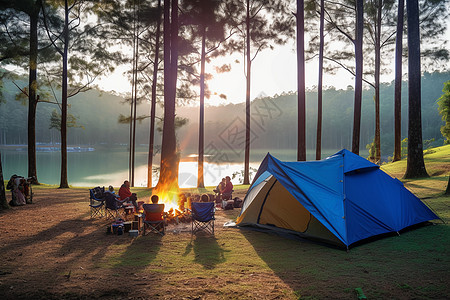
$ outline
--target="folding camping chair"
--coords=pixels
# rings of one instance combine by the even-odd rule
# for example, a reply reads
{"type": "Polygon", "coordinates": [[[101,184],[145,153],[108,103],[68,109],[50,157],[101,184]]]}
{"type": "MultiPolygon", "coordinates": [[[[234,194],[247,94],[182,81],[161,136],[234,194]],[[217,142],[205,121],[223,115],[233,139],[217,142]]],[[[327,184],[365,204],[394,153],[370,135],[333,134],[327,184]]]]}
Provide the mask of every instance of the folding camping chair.
{"type": "Polygon", "coordinates": [[[191,216],[192,218],[192,234],[203,230],[204,231],[211,234],[214,234],[215,207],[215,202],[194,202],[191,204],[192,212],[191,216]]]}
{"type": "Polygon", "coordinates": [[[89,189],[90,195],[90,205],[89,203],[90,208],[91,218],[97,217],[97,216],[101,218],[102,217],[104,216],[104,203],[105,199],[104,197],[100,197],[99,190],[98,191],[96,187],[95,189],[89,189]]]}
{"type": "Polygon", "coordinates": [[[143,234],[144,236],[147,228],[152,232],[159,234],[163,236],[165,235],[165,224],[166,222],[164,212],[164,204],[143,204],[144,213],[143,214],[143,234]]]}
{"type": "Polygon", "coordinates": [[[117,199],[115,195],[111,193],[105,193],[105,215],[108,220],[110,218],[117,219],[119,218],[124,219],[124,211],[125,209],[121,202],[117,199]]]}

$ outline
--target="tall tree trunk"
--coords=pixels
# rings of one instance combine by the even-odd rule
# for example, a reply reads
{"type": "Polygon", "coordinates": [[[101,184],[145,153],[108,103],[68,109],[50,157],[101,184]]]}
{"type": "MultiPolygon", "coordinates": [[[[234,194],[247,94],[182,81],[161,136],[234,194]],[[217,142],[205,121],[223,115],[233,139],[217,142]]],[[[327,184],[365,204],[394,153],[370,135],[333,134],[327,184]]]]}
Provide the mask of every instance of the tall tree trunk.
{"type": "Polygon", "coordinates": [[[65,0],[65,19],[63,37],[64,37],[63,62],[62,84],[61,115],[61,173],[60,184],[59,188],[69,188],[67,177],[67,109],[68,81],[68,54],[69,32],[68,23],[69,25],[69,13],[68,0],[65,0]]]}
{"type": "Polygon", "coordinates": [[[203,25],[202,32],[201,60],[200,85],[200,101],[199,124],[199,131],[198,166],[198,177],[197,188],[204,188],[204,173],[203,169],[204,159],[204,98],[205,82],[204,77],[205,71],[206,49],[205,51],[206,45],[205,46],[206,36],[206,27],[203,25]]]}
{"type": "Polygon", "coordinates": [[[356,69],[355,84],[354,107],[353,137],[352,144],[352,152],[359,155],[360,134],[361,114],[362,88],[363,62],[363,53],[362,49],[363,41],[363,0],[356,0],[356,37],[354,42],[355,44],[355,61],[356,69]]]}
{"type": "Polygon", "coordinates": [[[132,165],[131,180],[130,182],[132,187],[134,187],[135,169],[135,159],[136,137],[136,128],[137,106],[137,101],[138,79],[138,63],[139,53],[138,55],[139,47],[139,30],[137,27],[136,32],[136,46],[135,44],[136,49],[135,54],[134,77],[134,98],[132,104],[133,102],[133,119],[132,142],[132,165]]]}
{"type": "Polygon", "coordinates": [[[158,0],[158,15],[156,32],[155,51],[154,66],[153,70],[152,87],[151,105],[150,118],[150,127],[149,148],[148,161],[147,188],[152,188],[152,172],[154,149],[154,135],[155,129],[156,107],[156,96],[157,78],[159,59],[159,55],[160,41],[159,43],[160,35],[161,13],[161,0],[158,0]]]}
{"type": "Polygon", "coordinates": [[[306,125],[305,102],[305,69],[304,46],[304,0],[297,0],[297,11],[296,15],[297,21],[297,69],[298,107],[298,134],[297,157],[297,161],[306,161],[306,125]]]}
{"type": "Polygon", "coordinates": [[[156,187],[157,191],[165,189],[178,189],[178,165],[179,161],[177,153],[175,130],[175,108],[176,88],[177,76],[178,54],[178,2],[177,0],[164,0],[164,116],[163,131],[161,153],[161,164],[159,181],[156,187]],[[170,13],[170,7],[172,11],[170,13]]]}
{"type": "Polygon", "coordinates": [[[375,83],[375,141],[375,162],[380,163],[381,156],[380,139],[380,81],[381,59],[381,23],[383,0],[378,0],[377,9],[377,18],[375,28],[376,29],[375,36],[375,83]]]}
{"type": "Polygon", "coordinates": [[[321,160],[321,153],[322,131],[322,105],[323,83],[323,65],[324,43],[324,0],[321,0],[320,3],[321,7],[320,14],[320,26],[319,37],[320,41],[319,50],[319,67],[318,90],[318,106],[317,127],[317,131],[316,152],[316,160],[321,160]]]}
{"type": "Polygon", "coordinates": [[[139,10],[139,1],[135,2],[133,0],[133,54],[132,91],[130,129],[130,185],[134,188],[135,166],[135,158],[136,136],[136,127],[137,105],[137,88],[138,84],[137,79],[138,75],[139,39],[139,30],[138,26],[139,22],[138,15],[137,11],[139,10]]]}
{"type": "MultiPolygon", "coordinates": [[[[445,193],[445,195],[450,195],[450,175],[449,178],[447,186],[445,193]]],[[[1,164],[1,160],[0,162],[1,164]]]]}
{"type": "Polygon", "coordinates": [[[130,112],[129,131],[129,164],[128,175],[129,180],[131,180],[132,174],[132,164],[133,166],[132,159],[132,148],[133,142],[132,144],[133,128],[133,121],[132,123],[133,117],[133,109],[134,89],[134,74],[131,76],[133,77],[132,82],[132,89],[130,107],[130,112]]]}
{"type": "Polygon", "coordinates": [[[395,60],[395,78],[394,111],[395,109],[394,115],[395,129],[394,154],[393,161],[397,161],[401,160],[401,96],[402,74],[402,49],[403,35],[404,13],[404,0],[398,0],[398,13],[397,28],[396,37],[395,60]]]}
{"type": "Polygon", "coordinates": [[[35,184],[39,184],[37,177],[36,154],[36,130],[35,125],[37,104],[39,100],[39,96],[36,95],[37,87],[37,67],[38,45],[38,19],[42,2],[41,0],[37,0],[34,5],[33,9],[30,9],[30,47],[29,70],[29,99],[28,122],[28,177],[34,177],[33,182],[35,184]]]}
{"type": "Polygon", "coordinates": [[[8,209],[9,207],[6,197],[6,191],[4,183],[3,172],[2,166],[1,153],[0,154],[0,210],[8,209]]]}
{"type": "Polygon", "coordinates": [[[250,124],[251,118],[250,113],[250,105],[251,71],[250,43],[251,38],[250,35],[250,2],[251,1],[247,0],[246,23],[246,57],[247,68],[246,87],[246,126],[245,149],[244,174],[243,184],[250,184],[249,173],[249,168],[250,146],[250,132],[251,134],[250,128],[250,124]]]}
{"type": "Polygon", "coordinates": [[[421,74],[420,43],[419,20],[419,15],[418,0],[409,0],[406,2],[407,12],[408,46],[408,89],[409,97],[408,120],[408,155],[406,172],[403,178],[411,178],[428,177],[424,162],[423,153],[421,115],[421,74]]]}
{"type": "Polygon", "coordinates": [[[134,107],[133,102],[134,102],[135,86],[135,63],[136,55],[135,53],[136,49],[135,42],[136,44],[135,25],[135,8],[133,5],[133,39],[132,46],[133,44],[132,63],[132,76],[131,89],[132,87],[130,102],[130,109],[129,132],[129,166],[128,172],[129,174],[128,179],[130,182],[132,177],[133,171],[133,125],[134,107]]]}

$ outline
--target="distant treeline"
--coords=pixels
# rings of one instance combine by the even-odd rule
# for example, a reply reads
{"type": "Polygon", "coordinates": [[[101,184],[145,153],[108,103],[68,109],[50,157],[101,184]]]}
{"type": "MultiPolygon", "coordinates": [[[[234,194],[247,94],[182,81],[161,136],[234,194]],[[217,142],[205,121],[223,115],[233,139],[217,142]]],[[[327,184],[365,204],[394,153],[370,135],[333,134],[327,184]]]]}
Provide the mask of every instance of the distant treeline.
{"type": "MultiPolygon", "coordinates": [[[[77,124],[83,127],[68,129],[68,145],[96,145],[105,144],[109,145],[128,144],[129,138],[129,125],[117,123],[119,115],[129,115],[130,109],[121,97],[92,90],[70,99],[69,113],[77,117],[77,124]]],[[[251,107],[252,121],[251,125],[252,135],[251,149],[255,151],[280,153],[285,150],[295,150],[297,145],[297,98],[295,93],[283,93],[283,94],[254,100],[251,107]]],[[[205,154],[212,156],[222,156],[224,160],[230,155],[243,156],[245,129],[245,103],[220,106],[207,106],[205,110],[205,154]]],[[[323,120],[322,149],[332,149],[351,148],[354,90],[350,88],[346,90],[326,89],[323,94],[323,120]]],[[[5,102],[0,104],[0,144],[27,144],[27,107],[14,99],[18,89],[10,82],[4,81],[3,96],[5,102]]],[[[443,83],[450,79],[450,72],[440,73],[424,73],[422,80],[422,120],[424,140],[435,139],[434,145],[442,145],[443,139],[439,129],[444,124],[439,114],[436,101],[442,94],[443,83]]],[[[393,83],[381,85],[380,105],[381,125],[381,153],[383,157],[392,156],[394,139],[394,87],[393,83]]],[[[177,131],[180,148],[183,155],[197,152],[198,144],[198,107],[178,107],[177,116],[189,118],[189,122],[177,131]]],[[[40,103],[37,108],[36,131],[38,143],[59,143],[59,133],[54,129],[49,129],[51,112],[58,107],[47,103],[40,103]]],[[[361,148],[372,142],[374,135],[374,93],[371,88],[363,91],[361,130],[361,148]]],[[[307,150],[315,149],[316,139],[317,105],[317,92],[311,91],[306,93],[307,107],[307,150]]],[[[402,138],[407,138],[408,92],[407,82],[404,81],[402,103],[402,138]]],[[[147,118],[137,125],[136,138],[137,144],[148,144],[149,134],[149,123],[147,118]]],[[[146,103],[138,106],[138,115],[149,115],[150,106],[146,103]]],[[[156,145],[160,144],[161,135],[156,132],[156,145]]],[[[162,109],[158,106],[157,115],[162,116],[162,109]]]]}

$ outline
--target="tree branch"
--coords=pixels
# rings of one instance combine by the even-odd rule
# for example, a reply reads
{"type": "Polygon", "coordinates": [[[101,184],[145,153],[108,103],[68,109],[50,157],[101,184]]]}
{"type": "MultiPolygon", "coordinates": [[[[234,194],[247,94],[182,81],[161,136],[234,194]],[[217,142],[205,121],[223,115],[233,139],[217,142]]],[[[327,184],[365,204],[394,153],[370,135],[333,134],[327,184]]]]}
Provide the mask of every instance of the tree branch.
{"type": "MultiPolygon", "coordinates": [[[[327,59],[337,64],[343,68],[345,70],[349,72],[352,76],[356,76],[355,72],[343,64],[341,62],[330,57],[324,57],[324,59],[327,59]]],[[[366,83],[375,88],[375,85],[372,83],[363,78],[362,80],[366,83]]]]}
{"type": "MultiPolygon", "coordinates": [[[[45,10],[45,4],[44,6],[45,1],[42,1],[41,6],[43,14],[44,25],[46,29],[47,34],[51,42],[51,43],[55,48],[58,53],[59,53],[62,57],[64,53],[63,52],[55,43],[51,37],[50,35],[50,31],[47,24],[47,20],[45,10]]],[[[61,35],[58,37],[59,38],[61,35]]]]}
{"type": "Polygon", "coordinates": [[[12,81],[12,82],[22,93],[28,97],[29,97],[28,93],[23,89],[18,86],[15,82],[16,81],[12,81]]]}
{"type": "Polygon", "coordinates": [[[391,39],[393,35],[395,35],[397,31],[395,31],[392,33],[381,43],[380,48],[382,48],[387,45],[392,44],[392,43],[391,39]]]}
{"type": "Polygon", "coordinates": [[[337,29],[340,33],[347,37],[354,45],[355,41],[348,33],[347,33],[342,30],[337,23],[333,20],[331,16],[328,12],[327,10],[324,10],[327,15],[329,18],[329,20],[325,18],[325,20],[329,23],[333,25],[333,28],[337,29]]]}
{"type": "Polygon", "coordinates": [[[46,78],[49,86],[52,92],[52,93],[57,105],[58,105],[59,109],[62,110],[61,104],[58,101],[56,94],[52,85],[50,79],[48,75],[48,71],[45,67],[45,66],[43,67],[46,73],[46,78]]]}
{"type": "Polygon", "coordinates": [[[259,45],[259,46],[254,55],[252,59],[251,57],[251,62],[253,62],[253,61],[256,57],[257,55],[264,46],[264,44],[263,44],[259,45]]]}
{"type": "Polygon", "coordinates": [[[327,3],[341,6],[350,10],[355,10],[355,8],[351,6],[347,5],[342,4],[344,3],[339,2],[329,1],[324,1],[327,3]]]}

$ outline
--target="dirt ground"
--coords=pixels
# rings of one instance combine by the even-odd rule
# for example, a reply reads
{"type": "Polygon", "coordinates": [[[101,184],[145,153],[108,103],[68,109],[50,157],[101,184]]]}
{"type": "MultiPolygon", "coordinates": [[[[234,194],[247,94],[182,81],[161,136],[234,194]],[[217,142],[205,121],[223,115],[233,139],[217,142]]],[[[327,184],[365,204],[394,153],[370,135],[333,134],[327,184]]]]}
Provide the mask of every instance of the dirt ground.
{"type": "MultiPolygon", "coordinates": [[[[89,199],[87,190],[77,189],[35,189],[34,203],[20,207],[12,207],[9,211],[0,212],[0,251],[2,255],[0,266],[0,299],[85,299],[95,298],[108,299],[171,299],[175,298],[198,299],[203,298],[202,293],[192,292],[216,283],[215,279],[198,276],[190,277],[189,286],[181,293],[177,292],[175,297],[174,290],[179,290],[164,283],[173,275],[161,273],[165,266],[160,265],[161,269],[154,271],[124,264],[111,267],[105,260],[111,248],[122,249],[139,239],[141,243],[148,243],[148,250],[156,243],[158,248],[164,248],[163,243],[168,246],[175,241],[191,239],[191,224],[168,225],[165,236],[161,238],[154,234],[132,238],[125,234],[121,236],[106,234],[106,226],[112,222],[97,218],[91,219],[88,205],[89,199]]],[[[224,231],[223,224],[231,220],[221,209],[216,212],[215,231],[218,236],[224,231]]],[[[245,191],[234,193],[234,195],[243,198],[245,191]]]]}
{"type": "MultiPolygon", "coordinates": [[[[389,238],[357,248],[349,253],[313,243],[303,243],[263,234],[223,227],[224,223],[237,216],[238,210],[216,212],[215,233],[213,237],[191,237],[190,224],[169,225],[164,238],[153,234],[136,238],[106,234],[106,226],[112,222],[104,219],[91,219],[88,204],[88,191],[84,189],[65,189],[41,188],[35,190],[34,203],[0,212],[0,299],[357,299],[353,288],[363,287],[365,292],[377,299],[445,299],[449,291],[448,250],[447,225],[435,226],[437,236],[426,240],[427,228],[418,230],[414,235],[404,234],[400,239],[404,244],[393,249],[392,253],[386,251],[380,254],[377,247],[384,251],[393,244],[389,238]],[[424,235],[423,245],[417,244],[420,233],[424,235]]],[[[233,195],[243,198],[245,190],[233,195]]]]}

